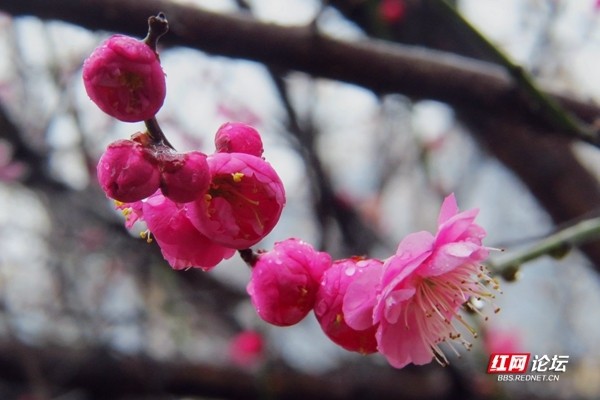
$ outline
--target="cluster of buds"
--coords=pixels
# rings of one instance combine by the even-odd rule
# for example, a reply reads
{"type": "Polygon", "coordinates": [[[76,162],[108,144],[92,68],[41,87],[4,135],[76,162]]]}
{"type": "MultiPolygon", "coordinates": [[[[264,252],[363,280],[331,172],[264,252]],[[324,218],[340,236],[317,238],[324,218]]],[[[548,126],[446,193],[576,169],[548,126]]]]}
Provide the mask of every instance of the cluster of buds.
{"type": "Polygon", "coordinates": [[[226,123],[217,130],[215,138],[215,152],[209,156],[197,150],[181,153],[174,150],[157,124],[156,114],[162,106],[166,93],[165,78],[156,49],[156,39],[169,28],[163,14],[149,18],[150,32],[144,41],[120,35],[111,36],[93,52],[83,64],[83,79],[87,93],[100,109],[116,119],[127,122],[146,122],[147,131],[134,134],[130,139],[124,139],[111,143],[101,157],[97,166],[97,175],[100,185],[108,197],[117,201],[117,207],[126,214],[128,227],[138,220],[145,221],[149,230],[143,233],[147,239],[155,239],[167,261],[176,269],[196,267],[208,270],[238,250],[247,248],[259,242],[272,230],[278,221],[285,203],[284,187],[277,173],[263,157],[263,145],[259,133],[252,127],[239,123],[226,123]]]}
{"type": "Polygon", "coordinates": [[[165,16],[160,14],[149,19],[150,33],[144,41],[117,35],[108,39],[84,62],[83,77],[89,97],[105,112],[124,122],[144,121],[148,130],[109,145],[98,163],[97,174],[101,187],[125,214],[127,228],[142,219],[149,229],[142,234],[148,241],[155,240],[165,258],[174,269],[200,268],[208,271],[237,251],[253,270],[247,290],[259,316],[268,323],[279,326],[295,325],[313,311],[325,334],[335,343],[348,350],[366,354],[378,352],[384,355],[392,366],[400,368],[410,363],[425,364],[435,359],[442,364],[448,363],[441,344],[461,343],[468,348],[471,344],[461,336],[464,329],[475,336],[475,331],[459,312],[469,306],[470,299],[492,299],[496,284],[481,265],[489,250],[481,244],[485,231],[474,222],[478,210],[459,212],[454,195],[448,196],[441,207],[437,233],[420,232],[409,235],[400,243],[395,254],[384,260],[355,257],[334,261],[328,253],[318,251],[306,242],[294,238],[276,243],[273,250],[255,252],[249,248],[262,240],[277,224],[286,200],[281,178],[263,157],[263,145],[259,133],[252,127],[239,123],[226,123],[216,131],[215,150],[210,156],[196,150],[182,154],[174,150],[159,127],[155,116],[165,100],[165,81],[156,50],[156,40],[167,28],[165,16]]]}

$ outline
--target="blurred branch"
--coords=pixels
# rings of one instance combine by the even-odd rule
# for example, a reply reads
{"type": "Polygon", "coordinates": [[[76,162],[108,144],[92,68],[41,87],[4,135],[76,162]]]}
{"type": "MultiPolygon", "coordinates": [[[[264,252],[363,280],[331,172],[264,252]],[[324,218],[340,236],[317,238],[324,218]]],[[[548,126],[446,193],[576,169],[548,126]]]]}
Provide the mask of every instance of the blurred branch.
{"type": "Polygon", "coordinates": [[[560,230],[553,234],[543,239],[533,246],[523,250],[514,253],[502,258],[498,262],[493,262],[488,264],[489,269],[494,273],[498,274],[510,280],[518,271],[522,264],[529,262],[543,256],[547,255],[559,258],[565,255],[572,248],[597,239],[600,237],[600,217],[595,217],[576,223],[576,224],[560,230]]]}
{"type": "MultiPolygon", "coordinates": [[[[510,75],[500,67],[447,53],[366,39],[356,42],[344,41],[317,34],[311,27],[285,27],[259,22],[244,15],[227,15],[205,11],[192,6],[158,0],[139,2],[131,0],[56,0],[52,2],[41,0],[5,0],[0,5],[0,9],[15,15],[34,15],[46,19],[59,19],[93,29],[101,29],[137,35],[145,31],[144,20],[149,15],[154,15],[159,10],[164,11],[171,22],[171,30],[164,43],[191,47],[210,53],[256,61],[285,70],[295,70],[326,78],[349,82],[366,87],[377,93],[401,93],[414,98],[428,98],[443,101],[455,106],[469,107],[501,117],[516,115],[545,128],[548,133],[565,134],[564,130],[539,112],[536,105],[520,91],[510,75]],[[140,25],[131,23],[131,15],[140,15],[140,25]]],[[[589,123],[599,112],[598,108],[574,101],[560,102],[589,123]]],[[[596,136],[587,140],[598,145],[596,136]]]]}
{"type": "Polygon", "coordinates": [[[39,153],[30,147],[25,140],[19,129],[8,116],[3,105],[0,102],[0,137],[6,140],[12,146],[13,152],[13,157],[17,160],[23,161],[27,166],[28,172],[23,179],[23,183],[28,184],[42,186],[49,189],[60,191],[64,191],[69,190],[67,186],[51,177],[49,172],[47,155],[39,153]]]}
{"type": "Polygon", "coordinates": [[[301,124],[289,97],[285,82],[280,73],[272,69],[268,69],[287,115],[288,123],[288,129],[297,142],[298,151],[304,160],[308,170],[312,177],[313,188],[312,193],[315,200],[315,208],[318,220],[325,233],[331,217],[335,220],[342,234],[343,241],[346,248],[345,254],[361,255],[368,254],[373,245],[377,243],[385,244],[385,240],[378,235],[373,229],[362,221],[360,216],[352,206],[341,201],[335,193],[330,178],[324,169],[315,145],[316,130],[310,121],[306,124],[301,124]]]}
{"type": "Polygon", "coordinates": [[[394,370],[388,367],[375,367],[366,363],[361,363],[319,376],[303,374],[275,364],[267,365],[258,376],[232,367],[208,365],[181,361],[161,361],[141,355],[127,355],[115,353],[105,348],[71,348],[47,346],[41,348],[13,342],[0,343],[0,380],[13,383],[26,382],[28,374],[20,359],[22,354],[27,354],[29,364],[33,364],[54,387],[62,392],[75,389],[85,392],[89,399],[170,398],[174,396],[204,396],[213,398],[244,399],[276,398],[292,400],[297,399],[337,399],[358,400],[366,398],[405,400],[432,398],[440,400],[458,398],[469,395],[453,382],[448,369],[442,369],[436,366],[413,369],[394,370]],[[18,353],[13,350],[17,345],[24,350],[18,353]]]}
{"type": "MultiPolygon", "coordinates": [[[[600,202],[600,186],[597,179],[579,162],[571,147],[571,143],[567,138],[544,135],[539,135],[536,131],[537,127],[518,119],[495,119],[476,110],[460,109],[456,111],[459,119],[467,125],[474,137],[520,178],[540,204],[557,224],[567,223],[598,213],[600,202]]],[[[600,247],[595,243],[581,247],[586,255],[594,264],[596,271],[600,271],[600,247]]],[[[513,207],[519,207],[518,203],[513,207]]]]}
{"type": "MultiPolygon", "coordinates": [[[[470,133],[496,157],[522,180],[556,223],[563,224],[597,213],[600,202],[600,187],[598,181],[579,161],[571,149],[571,142],[564,137],[548,135],[546,126],[514,114],[507,114],[499,119],[497,114],[485,112],[476,107],[459,106],[455,109],[458,118],[470,128],[470,133]]],[[[407,16],[394,26],[394,40],[411,42],[426,46],[445,48],[458,53],[495,62],[499,62],[494,46],[482,44],[481,40],[459,20],[450,17],[444,13],[437,0],[407,2],[407,16]]],[[[371,25],[367,3],[349,3],[342,0],[332,0],[331,4],[368,32],[376,31],[371,25]]],[[[600,111],[595,105],[582,103],[566,97],[555,96],[562,106],[590,123],[595,121],[600,111]]],[[[587,257],[594,263],[596,270],[600,271],[600,246],[591,243],[581,246],[587,257]]]]}
{"type": "Polygon", "coordinates": [[[521,67],[512,61],[510,57],[465,19],[459,12],[454,5],[445,0],[433,0],[449,18],[455,21],[475,37],[477,42],[491,54],[493,55],[497,62],[505,68],[508,73],[512,76],[519,87],[532,102],[532,106],[541,114],[546,116],[556,128],[563,130],[574,137],[587,142],[598,143],[598,131],[582,124],[565,110],[552,98],[541,90],[530,75],[521,67]]]}

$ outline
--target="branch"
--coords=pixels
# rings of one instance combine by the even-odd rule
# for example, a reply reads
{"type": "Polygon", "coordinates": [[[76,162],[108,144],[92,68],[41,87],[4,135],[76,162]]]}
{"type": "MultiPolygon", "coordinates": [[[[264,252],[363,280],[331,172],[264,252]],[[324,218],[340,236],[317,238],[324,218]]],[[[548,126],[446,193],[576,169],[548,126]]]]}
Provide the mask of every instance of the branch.
{"type": "Polygon", "coordinates": [[[504,277],[508,280],[514,279],[519,270],[521,265],[541,257],[548,255],[556,258],[560,258],[565,255],[572,248],[596,240],[600,237],[600,217],[595,217],[577,223],[561,230],[543,239],[533,246],[523,250],[510,254],[496,262],[489,263],[488,267],[491,271],[504,277]]]}
{"type": "Polygon", "coordinates": [[[546,114],[548,119],[552,121],[555,127],[564,130],[575,138],[589,142],[598,142],[598,132],[590,127],[585,126],[571,115],[561,108],[558,102],[540,90],[532,76],[521,67],[512,61],[510,57],[490,41],[461,15],[454,5],[450,4],[447,0],[434,0],[434,3],[442,9],[445,15],[453,20],[460,25],[477,40],[478,44],[493,56],[497,62],[505,68],[519,86],[526,94],[539,110],[540,113],[546,114]]]}
{"type": "Polygon", "coordinates": [[[62,391],[74,390],[83,391],[90,399],[169,398],[183,396],[240,399],[278,398],[283,399],[339,399],[358,400],[366,398],[405,400],[432,398],[443,400],[469,395],[453,381],[450,369],[442,369],[436,366],[414,369],[394,370],[388,367],[375,367],[367,363],[351,364],[342,369],[319,376],[303,374],[272,363],[258,376],[232,367],[208,365],[179,360],[161,361],[142,355],[126,355],[116,353],[107,348],[68,348],[47,345],[41,348],[14,341],[0,344],[0,380],[14,384],[27,382],[28,376],[22,359],[25,355],[29,364],[35,367],[46,380],[62,391]],[[372,383],[376,376],[377,384],[372,383]]]}
{"type": "MultiPolygon", "coordinates": [[[[190,47],[214,54],[257,61],[280,69],[301,71],[317,76],[356,84],[370,89],[377,93],[401,93],[414,98],[436,99],[457,106],[468,107],[496,115],[519,115],[537,125],[546,127],[548,132],[566,134],[547,116],[538,114],[534,103],[520,93],[511,76],[501,67],[443,52],[366,39],[359,42],[347,42],[319,35],[309,27],[286,27],[258,22],[246,16],[224,15],[162,0],[148,0],[141,2],[130,0],[57,0],[50,2],[43,0],[4,0],[0,8],[14,15],[34,15],[46,19],[59,19],[93,29],[101,29],[137,35],[144,30],[144,18],[160,10],[165,12],[171,23],[171,32],[164,38],[166,43],[190,47]],[[131,23],[131,15],[140,15],[140,26],[131,23]]],[[[589,105],[570,101],[569,105],[589,111],[589,105]]],[[[599,144],[595,136],[587,141],[599,144]]],[[[579,110],[571,109],[575,114],[580,115],[579,110]]],[[[599,110],[593,106],[596,116],[599,110]]]]}
{"type": "MultiPolygon", "coordinates": [[[[476,110],[457,110],[459,119],[467,125],[474,136],[483,146],[489,149],[503,164],[508,166],[523,182],[540,204],[557,224],[567,223],[593,213],[597,213],[600,202],[600,186],[597,179],[581,164],[571,149],[571,142],[566,138],[537,134],[534,126],[515,119],[495,119],[476,110]]],[[[600,272],[600,246],[590,244],[581,248],[594,264],[596,270],[600,272]]]]}

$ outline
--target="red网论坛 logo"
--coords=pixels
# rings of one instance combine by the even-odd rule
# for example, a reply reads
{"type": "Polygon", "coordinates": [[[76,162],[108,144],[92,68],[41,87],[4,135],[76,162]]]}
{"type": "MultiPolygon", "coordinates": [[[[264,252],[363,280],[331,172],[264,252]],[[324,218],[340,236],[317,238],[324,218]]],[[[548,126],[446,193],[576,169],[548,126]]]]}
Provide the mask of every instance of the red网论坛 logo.
{"type": "Polygon", "coordinates": [[[516,373],[526,373],[531,354],[529,353],[493,353],[490,357],[487,370],[487,374],[516,373]]]}

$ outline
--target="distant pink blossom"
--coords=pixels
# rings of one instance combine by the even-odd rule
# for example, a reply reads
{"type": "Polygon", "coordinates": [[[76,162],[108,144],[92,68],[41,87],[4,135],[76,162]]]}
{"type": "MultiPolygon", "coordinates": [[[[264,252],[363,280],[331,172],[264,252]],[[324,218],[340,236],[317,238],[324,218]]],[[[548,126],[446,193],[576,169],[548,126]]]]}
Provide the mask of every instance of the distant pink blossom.
{"type": "Polygon", "coordinates": [[[406,7],[405,0],[381,0],[379,7],[379,14],[381,18],[385,21],[389,23],[395,23],[401,21],[404,17],[406,13],[406,7]]]}
{"type": "Polygon", "coordinates": [[[97,177],[100,185],[108,197],[126,203],[138,201],[151,195],[160,187],[160,173],[158,169],[157,162],[152,152],[141,144],[132,140],[119,140],[109,145],[97,164],[97,177]]]}
{"type": "Polygon", "coordinates": [[[228,247],[239,249],[245,249],[259,242],[272,230],[278,221],[285,203],[285,192],[281,180],[271,165],[261,158],[249,154],[239,153],[215,153],[207,158],[211,176],[210,188],[204,197],[187,205],[189,217],[198,230],[216,242],[228,247]]]}
{"type": "Polygon", "coordinates": [[[241,367],[250,368],[259,364],[263,357],[264,349],[264,338],[260,333],[250,330],[240,332],[240,333],[234,337],[230,343],[229,351],[232,362],[241,367]]]}
{"type": "Polygon", "coordinates": [[[210,179],[210,175],[208,165],[205,154],[198,151],[194,151],[185,153],[164,152],[157,155],[160,166],[160,187],[164,195],[174,202],[185,203],[193,201],[204,196],[209,187],[210,179]]]}
{"type": "MultiPolygon", "coordinates": [[[[374,259],[356,258],[338,260],[324,273],[315,303],[314,313],[323,330],[330,339],[347,350],[367,354],[377,352],[377,343],[375,337],[377,326],[371,322],[372,308],[367,313],[368,322],[364,329],[358,330],[352,328],[346,323],[343,310],[343,301],[350,283],[355,281],[366,274],[370,274],[379,277],[381,273],[382,261],[374,259]]],[[[358,304],[348,306],[356,308],[358,304]]]]}
{"type": "Polygon", "coordinates": [[[259,157],[261,157],[263,153],[263,144],[259,133],[252,127],[245,124],[234,122],[229,122],[222,125],[218,130],[215,136],[215,144],[217,152],[232,153],[237,152],[250,154],[259,157]]]}
{"type": "Polygon", "coordinates": [[[401,368],[410,363],[419,365],[429,363],[434,358],[444,365],[448,361],[439,345],[444,342],[458,342],[470,348],[470,344],[462,338],[453,321],[458,321],[474,333],[473,329],[462,318],[459,312],[469,297],[490,298],[494,294],[481,282],[491,282],[481,263],[488,255],[488,249],[481,244],[486,232],[473,222],[478,212],[474,209],[459,213],[455,198],[452,194],[446,198],[441,208],[438,224],[438,231],[435,236],[426,231],[408,235],[400,244],[395,255],[385,261],[380,277],[371,277],[367,280],[358,279],[349,285],[344,302],[344,313],[349,326],[359,329],[369,324],[379,324],[376,336],[379,350],[393,367],[401,368]],[[372,310],[372,322],[368,318],[369,310],[372,310]],[[351,303],[360,307],[349,307],[351,303]]]}
{"type": "Polygon", "coordinates": [[[27,172],[27,167],[24,163],[12,160],[13,153],[13,149],[11,145],[7,142],[3,140],[0,140],[0,182],[10,182],[18,180],[24,177],[27,172]]]}
{"type": "Polygon", "coordinates": [[[173,269],[200,268],[204,270],[210,270],[224,259],[228,259],[235,253],[234,249],[224,247],[212,241],[196,229],[190,221],[185,211],[184,205],[171,201],[159,191],[141,203],[142,207],[141,213],[142,218],[146,223],[152,237],[158,244],[164,257],[173,269]]]}
{"type": "Polygon", "coordinates": [[[484,332],[484,346],[488,354],[497,353],[515,353],[524,352],[524,350],[519,331],[512,329],[511,330],[505,329],[486,329],[484,332]]]}
{"type": "Polygon", "coordinates": [[[82,74],[86,91],[91,100],[102,110],[111,116],[125,122],[136,122],[151,119],[162,106],[166,95],[166,87],[165,76],[156,53],[147,45],[143,42],[131,37],[120,35],[113,35],[104,42],[84,61],[82,74]]]}
{"type": "Polygon", "coordinates": [[[278,326],[287,326],[295,324],[302,320],[314,307],[316,296],[323,273],[331,266],[331,257],[328,253],[316,251],[311,245],[298,239],[287,239],[287,240],[276,243],[273,250],[260,254],[258,259],[253,268],[251,279],[247,287],[247,291],[258,314],[265,321],[278,326]]]}

